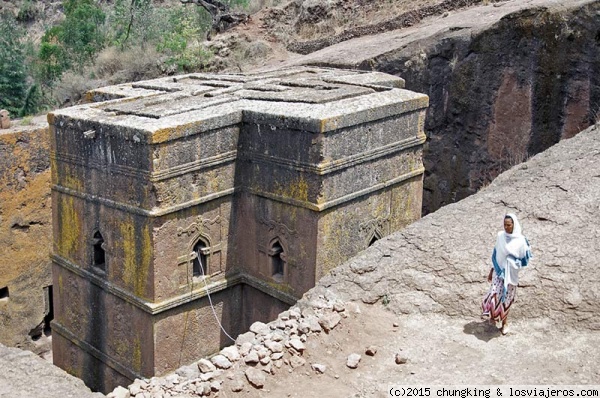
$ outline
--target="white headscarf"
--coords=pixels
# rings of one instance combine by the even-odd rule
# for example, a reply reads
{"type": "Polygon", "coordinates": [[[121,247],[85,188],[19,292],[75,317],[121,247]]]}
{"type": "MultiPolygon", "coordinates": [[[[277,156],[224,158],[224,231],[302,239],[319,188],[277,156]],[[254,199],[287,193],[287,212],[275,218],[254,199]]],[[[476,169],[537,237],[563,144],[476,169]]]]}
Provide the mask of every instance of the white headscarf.
{"type": "Polygon", "coordinates": [[[499,276],[504,278],[505,293],[509,284],[514,285],[518,285],[518,271],[523,267],[527,266],[528,262],[531,257],[531,248],[528,241],[522,234],[522,230],[519,222],[515,214],[509,213],[505,217],[509,217],[513,222],[513,231],[510,235],[504,231],[500,231],[497,236],[497,241],[494,250],[493,258],[494,262],[494,267],[499,276]]]}

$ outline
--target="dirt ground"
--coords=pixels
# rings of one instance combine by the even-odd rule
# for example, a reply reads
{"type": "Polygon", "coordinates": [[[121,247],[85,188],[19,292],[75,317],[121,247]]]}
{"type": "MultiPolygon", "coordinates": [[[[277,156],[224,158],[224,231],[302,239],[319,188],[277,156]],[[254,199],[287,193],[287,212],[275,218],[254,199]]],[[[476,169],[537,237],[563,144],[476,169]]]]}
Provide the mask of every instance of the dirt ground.
{"type": "Polygon", "coordinates": [[[504,336],[494,327],[476,317],[472,319],[455,318],[439,315],[415,315],[397,316],[386,310],[382,304],[368,305],[362,304],[350,304],[346,311],[350,314],[331,333],[309,338],[304,356],[307,361],[305,365],[291,371],[285,366],[278,370],[275,377],[268,377],[262,391],[248,387],[242,392],[236,394],[224,389],[219,395],[223,397],[304,397],[308,396],[329,397],[387,397],[389,387],[393,385],[436,385],[440,386],[502,384],[523,385],[538,384],[600,384],[600,333],[591,331],[561,331],[548,319],[514,319],[508,335],[504,336]],[[346,367],[347,356],[358,352],[362,357],[356,370],[346,367]],[[312,370],[310,365],[315,363],[325,365],[326,369],[322,375],[312,370]],[[409,360],[404,364],[396,364],[394,359],[397,352],[409,360]],[[376,346],[378,350],[374,356],[366,356],[365,351],[368,346],[376,346]]]}

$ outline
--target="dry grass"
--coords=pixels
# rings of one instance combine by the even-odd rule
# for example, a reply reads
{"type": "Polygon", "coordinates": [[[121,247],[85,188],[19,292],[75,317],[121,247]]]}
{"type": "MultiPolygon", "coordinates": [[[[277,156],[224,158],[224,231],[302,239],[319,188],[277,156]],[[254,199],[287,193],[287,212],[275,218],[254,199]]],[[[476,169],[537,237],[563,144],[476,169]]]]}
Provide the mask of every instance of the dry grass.
{"type": "Polygon", "coordinates": [[[107,81],[112,84],[122,83],[128,81],[134,81],[154,78],[160,76],[161,72],[161,57],[154,47],[143,48],[135,48],[127,49],[122,51],[114,47],[110,47],[103,50],[99,55],[93,69],[93,74],[99,78],[107,81]]]}
{"type": "Polygon", "coordinates": [[[270,8],[279,6],[286,2],[286,0],[250,0],[248,6],[244,11],[250,14],[253,14],[265,8],[270,8]]]}

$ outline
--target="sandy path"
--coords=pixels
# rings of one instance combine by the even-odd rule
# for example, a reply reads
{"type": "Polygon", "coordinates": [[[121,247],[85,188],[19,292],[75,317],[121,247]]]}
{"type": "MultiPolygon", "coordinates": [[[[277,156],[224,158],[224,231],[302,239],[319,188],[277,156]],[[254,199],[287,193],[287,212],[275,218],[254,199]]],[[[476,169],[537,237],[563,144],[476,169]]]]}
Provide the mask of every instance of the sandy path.
{"type": "Polygon", "coordinates": [[[224,390],[224,396],[267,397],[386,397],[388,385],[395,385],[522,384],[600,384],[600,332],[570,330],[561,331],[547,319],[525,320],[515,318],[508,336],[503,336],[494,328],[479,319],[452,318],[440,315],[417,315],[397,316],[386,310],[382,304],[368,305],[350,305],[347,310],[350,315],[333,332],[308,339],[305,356],[307,364],[290,372],[287,365],[278,370],[277,377],[268,377],[263,390],[248,389],[238,395],[224,390]],[[358,368],[353,370],[346,367],[346,357],[353,352],[363,355],[358,368]],[[313,362],[328,366],[324,374],[317,374],[309,368],[313,362]],[[408,358],[408,364],[395,365],[394,356],[398,352],[408,358]],[[378,352],[372,358],[363,353],[369,345],[378,346],[378,352]],[[510,382],[506,379],[507,371],[511,374],[510,382]]]}

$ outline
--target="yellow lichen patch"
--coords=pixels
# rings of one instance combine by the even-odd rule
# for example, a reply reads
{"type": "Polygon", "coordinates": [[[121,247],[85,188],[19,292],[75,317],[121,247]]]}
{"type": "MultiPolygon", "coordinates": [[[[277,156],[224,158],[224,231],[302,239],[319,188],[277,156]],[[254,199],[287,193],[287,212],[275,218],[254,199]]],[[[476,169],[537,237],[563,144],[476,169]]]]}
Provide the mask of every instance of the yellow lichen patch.
{"type": "Polygon", "coordinates": [[[136,336],[133,347],[133,362],[132,360],[133,369],[138,372],[141,372],[142,362],[142,354],[140,338],[139,336],[136,336]]]}
{"type": "Polygon", "coordinates": [[[31,273],[32,266],[39,267],[45,267],[49,265],[49,255],[52,239],[50,193],[49,183],[50,171],[46,171],[30,179],[24,188],[20,190],[9,189],[5,186],[0,188],[0,206],[2,213],[0,220],[0,249],[2,261],[5,266],[0,273],[0,285],[5,284],[25,272],[31,273]],[[35,241],[35,251],[32,245],[35,241]]]}
{"type": "Polygon", "coordinates": [[[184,125],[179,125],[179,126],[160,129],[156,131],[152,134],[152,142],[154,144],[168,141],[185,136],[187,132],[192,131],[199,131],[202,121],[197,121],[192,123],[184,125]]]}
{"type": "Polygon", "coordinates": [[[73,260],[78,250],[82,229],[80,217],[75,208],[74,198],[66,195],[59,195],[59,221],[61,229],[60,234],[57,238],[58,246],[58,254],[59,254],[73,260]]]}
{"type": "Polygon", "coordinates": [[[132,216],[127,216],[119,225],[123,250],[123,266],[122,275],[124,283],[139,297],[146,297],[146,283],[149,273],[152,249],[151,242],[151,232],[149,228],[145,226],[137,230],[132,216]]]}
{"type": "Polygon", "coordinates": [[[277,195],[302,201],[308,201],[309,193],[309,186],[307,181],[302,174],[298,178],[292,181],[285,185],[278,185],[275,193],[277,195]]]}
{"type": "Polygon", "coordinates": [[[339,121],[338,118],[334,118],[330,119],[322,119],[320,122],[320,132],[322,133],[327,131],[334,130],[338,128],[339,121]]]}
{"type": "Polygon", "coordinates": [[[63,187],[69,188],[76,191],[82,191],[83,189],[83,184],[81,180],[74,176],[74,174],[68,173],[67,174],[63,174],[63,178],[61,182],[63,187]]]}

